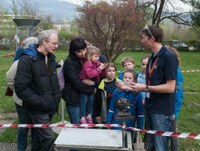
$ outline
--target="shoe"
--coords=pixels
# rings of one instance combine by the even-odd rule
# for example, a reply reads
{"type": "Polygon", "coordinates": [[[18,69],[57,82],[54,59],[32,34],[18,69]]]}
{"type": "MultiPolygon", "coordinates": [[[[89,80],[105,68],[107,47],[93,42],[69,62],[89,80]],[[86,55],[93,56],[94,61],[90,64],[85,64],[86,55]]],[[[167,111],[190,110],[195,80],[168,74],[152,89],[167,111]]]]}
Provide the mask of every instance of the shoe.
{"type": "Polygon", "coordinates": [[[86,120],[88,124],[93,124],[93,119],[91,117],[87,118],[86,116],[86,120]]]}
{"type": "Polygon", "coordinates": [[[81,119],[80,123],[83,124],[87,124],[87,122],[85,118],[83,119],[81,119]]]}

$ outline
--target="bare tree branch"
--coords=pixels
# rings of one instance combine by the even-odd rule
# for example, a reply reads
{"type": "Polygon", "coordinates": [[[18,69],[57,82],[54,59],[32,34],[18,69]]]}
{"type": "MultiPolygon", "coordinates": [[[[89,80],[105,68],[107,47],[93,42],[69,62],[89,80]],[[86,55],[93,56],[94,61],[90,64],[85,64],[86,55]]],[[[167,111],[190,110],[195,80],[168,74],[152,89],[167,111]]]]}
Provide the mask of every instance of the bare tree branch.
{"type": "MultiPolygon", "coordinates": [[[[174,1],[170,0],[149,0],[141,3],[137,2],[140,4],[140,8],[144,8],[142,9],[146,11],[145,12],[152,9],[151,17],[147,17],[150,19],[151,19],[152,24],[154,24],[159,25],[161,21],[163,21],[165,19],[170,19],[174,21],[176,22],[174,23],[186,25],[191,25],[190,20],[186,19],[188,18],[184,19],[186,18],[181,16],[183,16],[183,13],[182,12],[178,12],[178,10],[174,10],[177,12],[171,12],[172,9],[175,9],[175,6],[174,1]],[[168,12],[168,13],[166,16],[166,12],[168,12]],[[177,15],[174,15],[175,14],[177,15]]],[[[176,1],[180,1],[186,4],[190,4],[189,1],[191,0],[178,0],[176,1]]],[[[189,12],[185,13],[184,14],[185,15],[189,15],[189,12]]]]}
{"type": "Polygon", "coordinates": [[[116,1],[111,4],[105,1],[100,1],[96,3],[87,3],[82,7],[78,8],[79,12],[81,13],[81,17],[77,19],[77,23],[80,30],[80,34],[88,41],[101,49],[102,53],[106,56],[108,60],[114,62],[117,57],[122,53],[124,49],[133,47],[137,38],[139,38],[138,32],[141,28],[140,20],[141,21],[143,17],[140,13],[135,10],[137,10],[135,5],[131,0],[126,0],[122,2],[120,1],[116,1]]]}

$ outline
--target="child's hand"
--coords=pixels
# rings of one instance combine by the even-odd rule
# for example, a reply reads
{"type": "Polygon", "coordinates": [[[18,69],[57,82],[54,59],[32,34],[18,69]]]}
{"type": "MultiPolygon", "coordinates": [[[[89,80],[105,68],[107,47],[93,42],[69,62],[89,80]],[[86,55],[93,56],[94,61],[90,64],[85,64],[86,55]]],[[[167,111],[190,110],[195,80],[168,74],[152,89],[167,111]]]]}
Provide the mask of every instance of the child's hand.
{"type": "Polygon", "coordinates": [[[99,67],[101,71],[102,70],[105,69],[107,66],[107,64],[103,63],[101,63],[99,67]]]}

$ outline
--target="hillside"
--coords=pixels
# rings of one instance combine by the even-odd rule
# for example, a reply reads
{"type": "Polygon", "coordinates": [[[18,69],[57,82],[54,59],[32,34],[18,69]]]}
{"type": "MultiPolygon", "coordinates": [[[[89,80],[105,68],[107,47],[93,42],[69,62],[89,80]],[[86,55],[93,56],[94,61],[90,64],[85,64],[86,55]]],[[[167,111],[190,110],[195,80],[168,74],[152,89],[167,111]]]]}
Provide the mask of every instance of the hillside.
{"type": "MultiPolygon", "coordinates": [[[[34,2],[35,6],[43,13],[52,16],[53,20],[60,20],[67,19],[71,21],[72,20],[77,16],[76,7],[75,5],[69,2],[56,0],[33,0],[31,1],[32,5],[34,2]]],[[[0,7],[6,8],[6,11],[7,9],[10,13],[10,7],[12,3],[12,0],[0,0],[0,7]]],[[[19,1],[21,0],[17,0],[15,1],[19,1]]]]}

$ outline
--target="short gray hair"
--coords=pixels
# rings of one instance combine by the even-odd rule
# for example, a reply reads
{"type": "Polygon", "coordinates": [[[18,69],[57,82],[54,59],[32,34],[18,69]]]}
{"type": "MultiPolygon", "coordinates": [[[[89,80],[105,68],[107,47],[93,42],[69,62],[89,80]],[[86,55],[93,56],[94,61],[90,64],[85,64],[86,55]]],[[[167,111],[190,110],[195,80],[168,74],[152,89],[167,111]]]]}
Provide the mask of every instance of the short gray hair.
{"type": "Polygon", "coordinates": [[[38,43],[39,45],[42,44],[43,39],[44,40],[48,40],[51,35],[52,33],[53,35],[53,33],[57,35],[57,32],[55,30],[49,29],[51,30],[44,30],[40,32],[39,31],[38,38],[38,43]]]}
{"type": "Polygon", "coordinates": [[[34,44],[38,44],[38,39],[35,37],[30,37],[26,38],[23,42],[23,48],[25,49],[29,47],[29,45],[34,44]]]}

